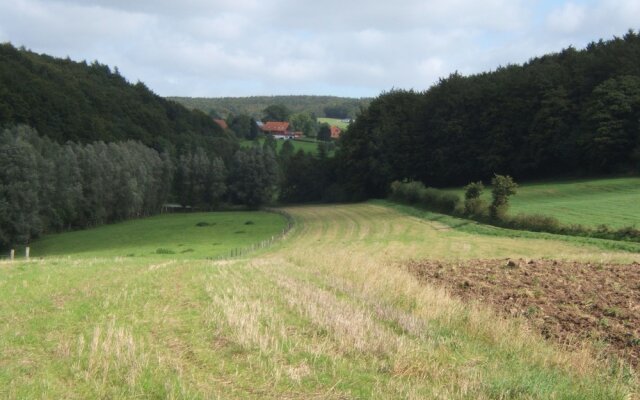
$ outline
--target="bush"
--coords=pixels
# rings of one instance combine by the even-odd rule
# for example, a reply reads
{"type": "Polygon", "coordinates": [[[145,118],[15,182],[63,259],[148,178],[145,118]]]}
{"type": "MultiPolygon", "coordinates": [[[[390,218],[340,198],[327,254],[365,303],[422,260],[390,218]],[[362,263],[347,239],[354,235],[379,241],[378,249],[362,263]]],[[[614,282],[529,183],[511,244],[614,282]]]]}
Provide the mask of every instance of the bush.
{"type": "Polygon", "coordinates": [[[495,220],[501,220],[505,219],[509,204],[509,197],[515,194],[518,186],[509,175],[506,176],[495,174],[491,182],[492,186],[492,202],[489,208],[491,218],[495,220]]]}
{"type": "Polygon", "coordinates": [[[538,214],[519,214],[512,218],[508,219],[508,225],[513,228],[532,231],[556,233],[561,231],[561,223],[554,217],[538,214]]]}
{"type": "Polygon", "coordinates": [[[422,207],[435,211],[446,213],[454,213],[460,203],[460,199],[458,195],[443,192],[437,189],[425,187],[423,183],[414,181],[405,183],[396,181],[391,184],[391,197],[395,200],[411,204],[417,204],[422,207]]]}

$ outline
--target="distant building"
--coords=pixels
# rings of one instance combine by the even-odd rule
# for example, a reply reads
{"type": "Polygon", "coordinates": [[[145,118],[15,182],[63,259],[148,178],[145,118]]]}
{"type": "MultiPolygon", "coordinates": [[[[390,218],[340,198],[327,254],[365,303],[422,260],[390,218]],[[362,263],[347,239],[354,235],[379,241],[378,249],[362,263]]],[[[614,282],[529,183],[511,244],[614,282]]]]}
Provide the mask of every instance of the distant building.
{"type": "Polygon", "coordinates": [[[228,129],[228,126],[225,120],[221,119],[214,119],[214,123],[215,122],[224,130],[228,129]]]}
{"type": "Polygon", "coordinates": [[[331,126],[330,129],[331,133],[330,137],[333,139],[337,139],[340,137],[341,133],[342,132],[340,128],[336,126],[331,126]]]}
{"type": "Polygon", "coordinates": [[[270,121],[263,124],[260,128],[264,134],[272,135],[276,139],[297,139],[302,137],[302,132],[294,132],[289,129],[290,124],[287,122],[270,121]]]}

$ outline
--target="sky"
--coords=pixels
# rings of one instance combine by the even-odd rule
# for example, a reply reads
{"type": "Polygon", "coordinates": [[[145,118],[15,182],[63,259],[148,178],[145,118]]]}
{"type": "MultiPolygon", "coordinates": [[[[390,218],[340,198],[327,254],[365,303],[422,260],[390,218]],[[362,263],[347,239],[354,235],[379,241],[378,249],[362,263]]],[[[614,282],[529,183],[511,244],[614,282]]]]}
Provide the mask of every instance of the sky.
{"type": "Polygon", "coordinates": [[[118,69],[131,82],[142,81],[157,94],[164,96],[210,97],[264,95],[331,95],[351,97],[371,97],[394,88],[425,90],[439,79],[457,71],[464,75],[493,70],[502,65],[523,63],[531,58],[572,46],[580,48],[593,41],[621,36],[630,29],[640,30],[640,0],[397,0],[393,1],[331,0],[0,0],[0,40],[41,53],[91,62],[95,60],[118,69]]]}

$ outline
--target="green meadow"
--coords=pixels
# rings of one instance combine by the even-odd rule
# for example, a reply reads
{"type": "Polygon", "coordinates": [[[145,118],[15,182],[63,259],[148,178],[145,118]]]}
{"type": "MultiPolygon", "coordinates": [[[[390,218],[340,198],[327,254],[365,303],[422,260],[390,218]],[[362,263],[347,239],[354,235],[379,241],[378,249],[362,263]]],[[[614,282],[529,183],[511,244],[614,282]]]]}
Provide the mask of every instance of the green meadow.
{"type": "MultiPolygon", "coordinates": [[[[511,198],[510,214],[541,214],[555,217],[564,224],[578,224],[594,227],[603,224],[616,228],[631,226],[640,227],[640,177],[617,178],[524,183],[520,185],[516,195],[511,198]]],[[[488,203],[491,199],[490,187],[486,187],[483,197],[488,203]]],[[[450,190],[463,197],[465,192],[461,189],[450,190]]]]}
{"type": "Polygon", "coordinates": [[[228,254],[232,249],[244,248],[256,243],[270,238],[281,233],[287,224],[286,219],[278,214],[266,212],[219,212],[215,213],[187,213],[165,214],[142,219],[101,226],[87,231],[76,231],[46,236],[31,245],[31,256],[36,257],[68,256],[79,257],[145,257],[162,255],[175,256],[182,258],[213,258],[228,254]]]}
{"type": "MultiPolygon", "coordinates": [[[[307,153],[316,154],[318,147],[318,143],[312,139],[304,139],[302,140],[290,140],[290,142],[293,146],[295,152],[301,150],[307,153]]],[[[243,140],[240,145],[244,147],[249,147],[255,144],[255,141],[243,140]]],[[[284,139],[280,140],[276,140],[278,153],[282,148],[283,144],[286,143],[284,139]]],[[[259,141],[262,146],[263,140],[264,139],[260,139],[259,141]]]]}
{"type": "Polygon", "coordinates": [[[332,118],[317,118],[318,123],[326,123],[332,126],[336,126],[343,130],[347,128],[349,124],[340,119],[332,118]]]}

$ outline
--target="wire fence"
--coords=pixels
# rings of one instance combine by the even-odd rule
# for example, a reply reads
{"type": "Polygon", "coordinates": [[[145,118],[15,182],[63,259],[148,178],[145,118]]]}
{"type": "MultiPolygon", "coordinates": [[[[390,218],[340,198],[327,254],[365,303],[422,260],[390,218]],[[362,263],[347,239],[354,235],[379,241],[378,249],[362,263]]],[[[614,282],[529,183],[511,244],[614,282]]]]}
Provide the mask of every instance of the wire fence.
{"type": "Polygon", "coordinates": [[[292,216],[284,211],[277,209],[265,208],[262,210],[281,215],[285,218],[287,223],[284,229],[280,233],[269,238],[245,247],[231,249],[229,252],[215,257],[209,257],[206,259],[215,261],[235,258],[242,257],[254,252],[271,247],[275,243],[284,239],[294,226],[294,220],[292,216]]]}

